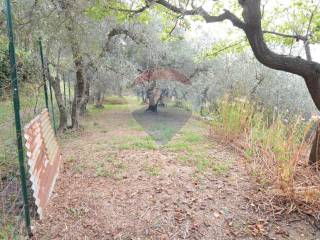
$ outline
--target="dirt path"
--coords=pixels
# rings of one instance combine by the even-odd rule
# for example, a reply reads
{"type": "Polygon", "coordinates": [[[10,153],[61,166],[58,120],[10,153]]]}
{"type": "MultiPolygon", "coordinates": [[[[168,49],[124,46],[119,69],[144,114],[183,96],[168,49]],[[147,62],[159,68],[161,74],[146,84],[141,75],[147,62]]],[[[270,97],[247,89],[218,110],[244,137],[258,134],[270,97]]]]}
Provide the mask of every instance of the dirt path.
{"type": "Polygon", "coordinates": [[[35,224],[35,239],[181,239],[218,239],[318,239],[314,229],[303,221],[293,221],[288,225],[289,220],[276,223],[259,211],[255,205],[248,200],[252,190],[250,180],[242,163],[231,150],[207,139],[208,129],[206,125],[191,117],[174,139],[164,146],[157,145],[136,122],[131,114],[134,107],[117,106],[105,110],[91,112],[85,121],[85,131],[77,135],[68,135],[60,141],[65,162],[45,219],[35,224]]]}

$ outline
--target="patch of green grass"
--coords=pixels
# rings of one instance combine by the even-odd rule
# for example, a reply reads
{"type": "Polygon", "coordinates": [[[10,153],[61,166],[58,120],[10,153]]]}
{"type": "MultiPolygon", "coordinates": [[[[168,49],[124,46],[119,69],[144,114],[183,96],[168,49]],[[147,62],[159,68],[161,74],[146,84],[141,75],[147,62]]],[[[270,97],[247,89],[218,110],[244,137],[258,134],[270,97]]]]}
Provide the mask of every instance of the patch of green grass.
{"type": "Polygon", "coordinates": [[[187,130],[183,130],[179,135],[178,138],[171,142],[166,146],[169,151],[176,152],[186,152],[190,153],[193,151],[200,151],[204,150],[202,148],[203,136],[198,133],[194,131],[187,130]],[[200,146],[201,150],[198,149],[200,146]],[[194,149],[197,148],[196,150],[194,149]]]}
{"type": "Polygon", "coordinates": [[[126,105],[110,105],[108,104],[103,106],[106,107],[103,109],[108,110],[110,111],[111,110],[128,110],[128,106],[126,105]]]}
{"type": "Polygon", "coordinates": [[[112,164],[97,163],[95,167],[95,174],[94,172],[95,177],[109,177],[115,179],[120,179],[120,176],[122,172],[126,169],[126,165],[124,163],[113,158],[111,161],[111,159],[107,159],[108,162],[112,164]]]}
{"type": "Polygon", "coordinates": [[[82,163],[77,163],[79,164],[75,164],[74,167],[74,171],[75,173],[82,174],[84,171],[86,166],[82,163]]]}
{"type": "Polygon", "coordinates": [[[97,114],[101,113],[105,111],[116,110],[129,110],[128,105],[124,104],[104,104],[103,107],[99,108],[98,108],[93,105],[89,105],[88,108],[87,116],[90,117],[91,115],[91,117],[97,114]]]}
{"type": "Polygon", "coordinates": [[[124,142],[120,143],[119,148],[121,150],[128,150],[132,149],[137,150],[153,150],[157,149],[157,146],[154,141],[151,137],[147,136],[148,137],[129,137],[124,139],[124,142]]]}
{"type": "Polygon", "coordinates": [[[65,157],[66,162],[68,162],[72,163],[76,162],[76,156],[72,155],[69,155],[65,157]]]}
{"type": "Polygon", "coordinates": [[[232,163],[219,162],[215,159],[210,156],[206,155],[205,152],[201,151],[196,152],[192,152],[185,154],[180,154],[179,156],[179,160],[185,164],[191,165],[196,167],[198,173],[203,173],[208,171],[212,171],[215,173],[220,174],[224,174],[228,172],[230,168],[231,164],[232,163]]]}
{"type": "Polygon", "coordinates": [[[71,207],[67,209],[69,210],[68,211],[69,215],[70,215],[75,218],[78,218],[86,214],[87,210],[82,208],[75,208],[71,207]]]}
{"type": "Polygon", "coordinates": [[[68,130],[64,132],[64,134],[59,136],[59,138],[63,140],[67,140],[74,139],[80,136],[81,132],[79,131],[72,130],[68,130]]]}
{"type": "Polygon", "coordinates": [[[154,125],[150,127],[150,131],[152,132],[153,137],[155,140],[156,141],[164,142],[168,142],[173,136],[175,132],[175,129],[165,124],[161,123],[155,123],[154,125]]]}
{"type": "Polygon", "coordinates": [[[188,164],[191,160],[192,155],[191,157],[188,155],[180,155],[179,158],[179,160],[186,164],[187,162],[188,164]]]}
{"type": "Polygon", "coordinates": [[[128,102],[127,98],[123,97],[115,96],[109,96],[104,99],[104,104],[113,105],[127,105],[128,103],[128,102]]]}
{"type": "Polygon", "coordinates": [[[98,165],[95,170],[95,176],[98,177],[114,177],[114,174],[103,165],[98,165]]]}
{"type": "Polygon", "coordinates": [[[225,163],[214,163],[212,167],[211,167],[213,171],[219,174],[224,174],[228,173],[230,169],[230,165],[225,163]]]}
{"type": "Polygon", "coordinates": [[[153,176],[159,176],[162,169],[161,166],[157,165],[149,165],[146,161],[143,166],[143,168],[147,173],[148,175],[153,176]]]}
{"type": "Polygon", "coordinates": [[[128,125],[127,125],[130,129],[138,131],[142,131],[144,130],[142,126],[141,126],[132,118],[128,121],[128,125]]]}
{"type": "Polygon", "coordinates": [[[202,136],[199,134],[195,132],[187,131],[183,131],[182,134],[181,139],[183,139],[183,141],[191,143],[201,143],[199,142],[203,141],[203,136],[202,136]]]}
{"type": "Polygon", "coordinates": [[[17,236],[16,231],[15,224],[11,223],[7,223],[4,225],[1,224],[1,221],[0,223],[0,239],[5,239],[3,240],[10,239],[20,239],[21,235],[20,237],[17,236]]]}
{"type": "Polygon", "coordinates": [[[4,102],[0,102],[0,124],[3,123],[5,123],[8,119],[13,118],[13,108],[12,101],[6,101],[4,102]]]}
{"type": "Polygon", "coordinates": [[[169,151],[176,152],[190,152],[192,151],[190,143],[185,142],[181,141],[176,141],[178,142],[173,142],[169,143],[166,147],[169,151]]]}
{"type": "Polygon", "coordinates": [[[200,156],[195,160],[196,164],[196,167],[198,172],[204,172],[208,169],[213,165],[213,162],[209,159],[205,157],[201,156],[200,156]]]}

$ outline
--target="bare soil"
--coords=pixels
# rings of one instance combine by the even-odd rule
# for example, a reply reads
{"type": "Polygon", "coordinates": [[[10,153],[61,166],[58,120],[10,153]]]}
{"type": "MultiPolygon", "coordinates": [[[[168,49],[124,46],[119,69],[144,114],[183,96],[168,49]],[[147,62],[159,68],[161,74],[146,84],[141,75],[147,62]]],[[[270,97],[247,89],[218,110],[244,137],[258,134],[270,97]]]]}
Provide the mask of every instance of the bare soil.
{"type": "MultiPolygon", "coordinates": [[[[228,147],[219,144],[208,138],[208,126],[192,116],[186,124],[167,145],[159,145],[152,140],[144,130],[134,119],[131,113],[137,109],[135,106],[123,107],[91,111],[84,121],[85,129],[80,133],[71,133],[63,138],[60,142],[63,154],[64,164],[45,217],[42,221],[34,222],[34,239],[159,239],[206,239],[210,240],[239,239],[292,239],[313,240],[320,239],[320,233],[301,216],[289,215],[277,220],[262,210],[250,198],[257,190],[240,157],[228,147]]],[[[170,114],[180,114],[172,110],[170,114]]]]}

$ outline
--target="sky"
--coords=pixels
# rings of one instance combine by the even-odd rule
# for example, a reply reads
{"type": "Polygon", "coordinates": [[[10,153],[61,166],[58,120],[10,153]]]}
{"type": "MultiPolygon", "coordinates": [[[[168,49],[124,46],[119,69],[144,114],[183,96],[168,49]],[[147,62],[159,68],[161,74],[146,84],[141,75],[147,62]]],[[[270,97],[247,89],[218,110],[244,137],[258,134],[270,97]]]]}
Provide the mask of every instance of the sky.
{"type": "MultiPolygon", "coordinates": [[[[186,32],[185,36],[187,40],[194,44],[194,46],[200,47],[201,46],[200,42],[206,42],[209,49],[215,41],[223,41],[229,38],[233,42],[242,37],[244,33],[231,25],[232,24],[226,21],[222,23],[218,22],[219,23],[210,23],[189,21],[191,22],[191,30],[186,32]],[[228,36],[228,35],[231,31],[234,33],[228,36]]],[[[316,45],[311,45],[311,50],[312,56],[314,61],[320,62],[320,44],[316,45]]],[[[269,0],[267,4],[269,11],[280,3],[284,5],[289,5],[291,0],[280,0],[282,1],[269,0]]],[[[211,1],[206,1],[206,3],[203,7],[209,12],[212,8],[212,4],[215,4],[211,1]]],[[[302,44],[301,46],[297,46],[297,52],[299,52],[302,58],[304,56],[304,52],[302,44]]],[[[203,50],[202,48],[198,50],[203,50]]]]}

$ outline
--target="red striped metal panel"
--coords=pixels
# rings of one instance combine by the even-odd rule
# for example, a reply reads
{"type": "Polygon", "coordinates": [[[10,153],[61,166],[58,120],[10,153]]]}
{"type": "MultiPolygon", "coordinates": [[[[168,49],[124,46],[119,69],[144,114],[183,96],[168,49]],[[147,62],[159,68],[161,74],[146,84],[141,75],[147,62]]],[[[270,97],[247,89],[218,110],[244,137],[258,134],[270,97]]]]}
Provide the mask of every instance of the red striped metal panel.
{"type": "Polygon", "coordinates": [[[30,175],[30,179],[32,183],[33,194],[37,207],[37,211],[41,219],[44,215],[44,211],[48,203],[56,181],[61,163],[61,155],[57,141],[52,128],[48,111],[45,110],[30,122],[25,128],[24,134],[26,141],[27,155],[30,175]]]}

